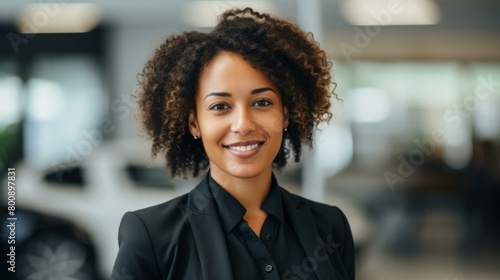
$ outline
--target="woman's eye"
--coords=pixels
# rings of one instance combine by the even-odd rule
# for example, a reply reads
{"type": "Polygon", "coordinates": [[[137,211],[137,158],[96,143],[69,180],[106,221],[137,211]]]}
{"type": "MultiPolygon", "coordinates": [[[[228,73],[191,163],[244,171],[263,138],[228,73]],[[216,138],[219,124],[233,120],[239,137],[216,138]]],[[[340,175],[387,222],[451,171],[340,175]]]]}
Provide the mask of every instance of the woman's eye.
{"type": "Polygon", "coordinates": [[[210,108],[208,109],[217,111],[226,109],[230,108],[227,105],[223,104],[215,104],[211,106],[210,107],[210,108]]]}
{"type": "Polygon", "coordinates": [[[253,104],[259,107],[263,107],[271,105],[271,102],[267,100],[259,100],[257,101],[253,104]]]}

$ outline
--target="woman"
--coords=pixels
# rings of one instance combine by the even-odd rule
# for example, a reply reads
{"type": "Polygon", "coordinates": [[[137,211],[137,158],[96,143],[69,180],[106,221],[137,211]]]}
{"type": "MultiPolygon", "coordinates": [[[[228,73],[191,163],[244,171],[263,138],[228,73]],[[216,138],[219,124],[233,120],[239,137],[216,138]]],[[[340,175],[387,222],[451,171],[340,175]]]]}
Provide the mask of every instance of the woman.
{"type": "Polygon", "coordinates": [[[333,93],[328,89],[331,84],[330,64],[316,42],[294,24],[248,9],[224,12],[216,28],[210,33],[189,32],[169,37],[156,51],[145,67],[138,99],[142,124],[153,141],[152,152],[154,156],[162,153],[173,176],[197,176],[200,171],[208,169],[207,175],[190,193],[161,204],[125,214],[120,225],[119,236],[120,249],[114,266],[113,277],[117,279],[322,279],[354,279],[354,247],[349,225],[344,215],[338,208],[313,202],[289,193],[280,187],[273,174],[273,169],[279,169],[285,166],[291,152],[299,162],[302,142],[311,146],[314,126],[331,118],[329,99],[333,93]]]}

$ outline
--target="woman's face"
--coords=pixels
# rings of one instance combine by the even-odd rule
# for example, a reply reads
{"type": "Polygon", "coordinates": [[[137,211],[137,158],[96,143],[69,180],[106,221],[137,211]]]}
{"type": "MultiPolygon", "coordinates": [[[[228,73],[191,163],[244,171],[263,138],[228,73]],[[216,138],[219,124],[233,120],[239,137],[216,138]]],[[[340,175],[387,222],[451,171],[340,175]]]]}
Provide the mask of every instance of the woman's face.
{"type": "Polygon", "coordinates": [[[199,85],[196,97],[196,114],[190,113],[190,130],[193,135],[200,137],[209,159],[212,176],[216,179],[224,180],[224,176],[243,178],[252,178],[267,172],[272,172],[272,163],[280,148],[283,135],[283,128],[287,127],[286,110],[283,106],[280,94],[274,84],[260,71],[254,68],[237,53],[229,52],[221,52],[210,62],[200,75],[199,85]]]}

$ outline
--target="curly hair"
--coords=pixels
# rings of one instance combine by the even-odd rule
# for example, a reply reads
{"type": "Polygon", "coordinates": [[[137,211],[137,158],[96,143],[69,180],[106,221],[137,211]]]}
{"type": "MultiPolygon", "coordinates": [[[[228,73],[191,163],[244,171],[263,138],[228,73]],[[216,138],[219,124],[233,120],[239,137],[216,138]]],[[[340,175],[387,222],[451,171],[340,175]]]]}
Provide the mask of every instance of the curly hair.
{"type": "Polygon", "coordinates": [[[306,33],[293,23],[245,8],[228,10],[222,14],[216,27],[208,33],[194,31],[171,35],[165,41],[155,52],[151,59],[147,62],[140,78],[138,95],[139,115],[141,124],[153,141],[152,152],[153,157],[162,154],[172,175],[185,177],[189,174],[196,176],[210,164],[201,141],[196,141],[189,132],[188,121],[190,112],[195,111],[195,100],[200,74],[210,61],[220,52],[227,51],[238,53],[255,68],[260,70],[275,84],[281,94],[284,106],[288,109],[289,115],[288,131],[284,135],[281,147],[273,163],[274,168],[279,169],[285,166],[291,149],[295,162],[299,162],[303,143],[312,147],[313,130],[319,123],[330,120],[333,115],[329,112],[331,95],[337,96],[330,72],[331,64],[327,59],[326,54],[314,39],[311,33],[306,33]]]}

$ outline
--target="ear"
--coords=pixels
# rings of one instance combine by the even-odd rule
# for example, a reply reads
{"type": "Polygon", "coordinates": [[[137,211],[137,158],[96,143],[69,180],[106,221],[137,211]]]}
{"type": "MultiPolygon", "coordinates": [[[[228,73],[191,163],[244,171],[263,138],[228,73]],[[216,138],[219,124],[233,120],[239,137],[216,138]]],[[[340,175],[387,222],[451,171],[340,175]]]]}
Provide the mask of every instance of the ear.
{"type": "Polygon", "coordinates": [[[283,106],[283,128],[287,128],[289,124],[289,113],[287,107],[283,106]]]}
{"type": "Polygon", "coordinates": [[[201,137],[201,134],[197,120],[196,114],[195,113],[193,109],[189,115],[188,123],[189,127],[189,129],[192,135],[197,137],[201,137]]]}

